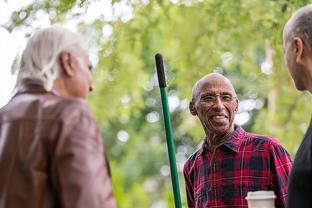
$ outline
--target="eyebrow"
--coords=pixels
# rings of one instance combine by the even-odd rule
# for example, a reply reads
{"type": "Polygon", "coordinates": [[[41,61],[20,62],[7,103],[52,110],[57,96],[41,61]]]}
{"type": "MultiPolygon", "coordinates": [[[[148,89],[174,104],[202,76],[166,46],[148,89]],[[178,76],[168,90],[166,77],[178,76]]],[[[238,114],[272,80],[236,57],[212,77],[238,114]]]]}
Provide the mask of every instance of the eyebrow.
{"type": "Polygon", "coordinates": [[[215,95],[215,93],[211,92],[205,92],[201,94],[200,95],[201,98],[206,96],[215,95]]]}
{"type": "MultiPolygon", "coordinates": [[[[202,97],[212,95],[216,95],[216,93],[209,91],[203,93],[199,96],[202,97]]],[[[233,96],[233,94],[229,92],[223,92],[219,94],[222,95],[229,95],[233,96]]]]}

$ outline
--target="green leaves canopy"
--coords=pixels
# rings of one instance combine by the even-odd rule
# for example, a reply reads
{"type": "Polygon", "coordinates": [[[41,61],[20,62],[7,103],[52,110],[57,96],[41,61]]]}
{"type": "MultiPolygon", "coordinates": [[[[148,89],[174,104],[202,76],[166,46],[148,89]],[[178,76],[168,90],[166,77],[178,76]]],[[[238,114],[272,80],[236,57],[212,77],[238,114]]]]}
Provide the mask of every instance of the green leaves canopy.
{"type": "MultiPolygon", "coordinates": [[[[173,124],[178,165],[182,169],[184,161],[196,148],[204,134],[200,123],[188,113],[188,102],[191,97],[192,85],[202,76],[214,70],[224,74],[233,82],[240,100],[240,111],[238,117],[245,118],[244,129],[273,136],[284,144],[291,154],[295,153],[308,124],[311,110],[311,95],[296,92],[284,63],[282,49],[282,28],[292,12],[309,1],[271,0],[266,1],[260,0],[221,1],[217,0],[194,1],[179,1],[175,4],[168,1],[135,1],[112,1],[113,6],[124,2],[132,11],[133,17],[128,22],[118,15],[110,19],[102,16],[90,23],[80,21],[77,27],[89,40],[98,63],[94,72],[95,90],[90,94],[89,101],[101,129],[111,162],[115,194],[120,207],[173,207],[173,203],[164,132],[161,116],[161,103],[155,73],[154,55],[158,52],[162,53],[165,59],[173,124]],[[111,36],[104,33],[107,29],[112,30],[111,36]]],[[[10,22],[2,26],[12,31],[21,28],[30,27],[39,11],[48,13],[53,23],[64,23],[77,18],[83,20],[88,7],[95,2],[55,1],[44,1],[40,3],[34,3],[13,14],[10,22]]],[[[180,175],[183,203],[186,204],[183,176],[180,175]]]]}

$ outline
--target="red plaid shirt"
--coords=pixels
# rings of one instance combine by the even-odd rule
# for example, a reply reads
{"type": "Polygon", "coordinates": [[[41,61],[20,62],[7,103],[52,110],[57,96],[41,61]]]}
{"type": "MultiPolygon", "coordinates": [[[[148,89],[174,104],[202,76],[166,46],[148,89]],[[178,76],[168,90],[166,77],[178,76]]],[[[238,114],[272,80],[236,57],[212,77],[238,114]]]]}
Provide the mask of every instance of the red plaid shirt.
{"type": "Polygon", "coordinates": [[[184,167],[184,174],[186,186],[188,205],[190,207],[202,208],[239,207],[248,207],[246,197],[248,191],[267,190],[273,190],[277,198],[275,202],[276,208],[285,207],[288,190],[287,187],[287,179],[291,169],[292,161],[288,153],[275,139],[246,132],[239,126],[235,126],[235,131],[228,139],[213,152],[208,151],[206,143],[189,158],[184,167]]]}

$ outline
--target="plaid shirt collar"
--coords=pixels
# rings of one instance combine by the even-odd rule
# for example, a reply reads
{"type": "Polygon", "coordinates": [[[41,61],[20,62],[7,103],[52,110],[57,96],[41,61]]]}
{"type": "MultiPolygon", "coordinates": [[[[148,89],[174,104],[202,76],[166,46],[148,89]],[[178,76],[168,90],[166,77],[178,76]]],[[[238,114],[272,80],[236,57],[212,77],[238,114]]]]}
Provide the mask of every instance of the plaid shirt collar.
{"type": "MultiPolygon", "coordinates": [[[[226,139],[224,143],[223,143],[218,147],[216,148],[221,148],[219,147],[224,146],[236,153],[240,152],[239,151],[240,146],[243,141],[243,140],[245,133],[244,129],[241,127],[237,125],[235,125],[234,129],[235,129],[233,133],[226,139]]],[[[206,139],[199,151],[199,154],[203,153],[208,147],[208,146],[206,139]]]]}

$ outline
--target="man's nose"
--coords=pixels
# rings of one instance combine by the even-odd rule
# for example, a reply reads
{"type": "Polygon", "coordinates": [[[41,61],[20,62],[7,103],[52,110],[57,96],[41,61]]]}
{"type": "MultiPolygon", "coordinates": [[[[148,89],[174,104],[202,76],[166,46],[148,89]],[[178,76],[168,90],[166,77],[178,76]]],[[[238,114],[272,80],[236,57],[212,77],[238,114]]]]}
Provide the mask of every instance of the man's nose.
{"type": "Polygon", "coordinates": [[[89,90],[90,92],[93,91],[94,87],[92,74],[90,72],[89,79],[89,90]]]}
{"type": "Polygon", "coordinates": [[[216,96],[216,99],[214,103],[214,107],[216,110],[220,110],[224,109],[224,106],[222,101],[220,97],[221,96],[216,96]]]}

